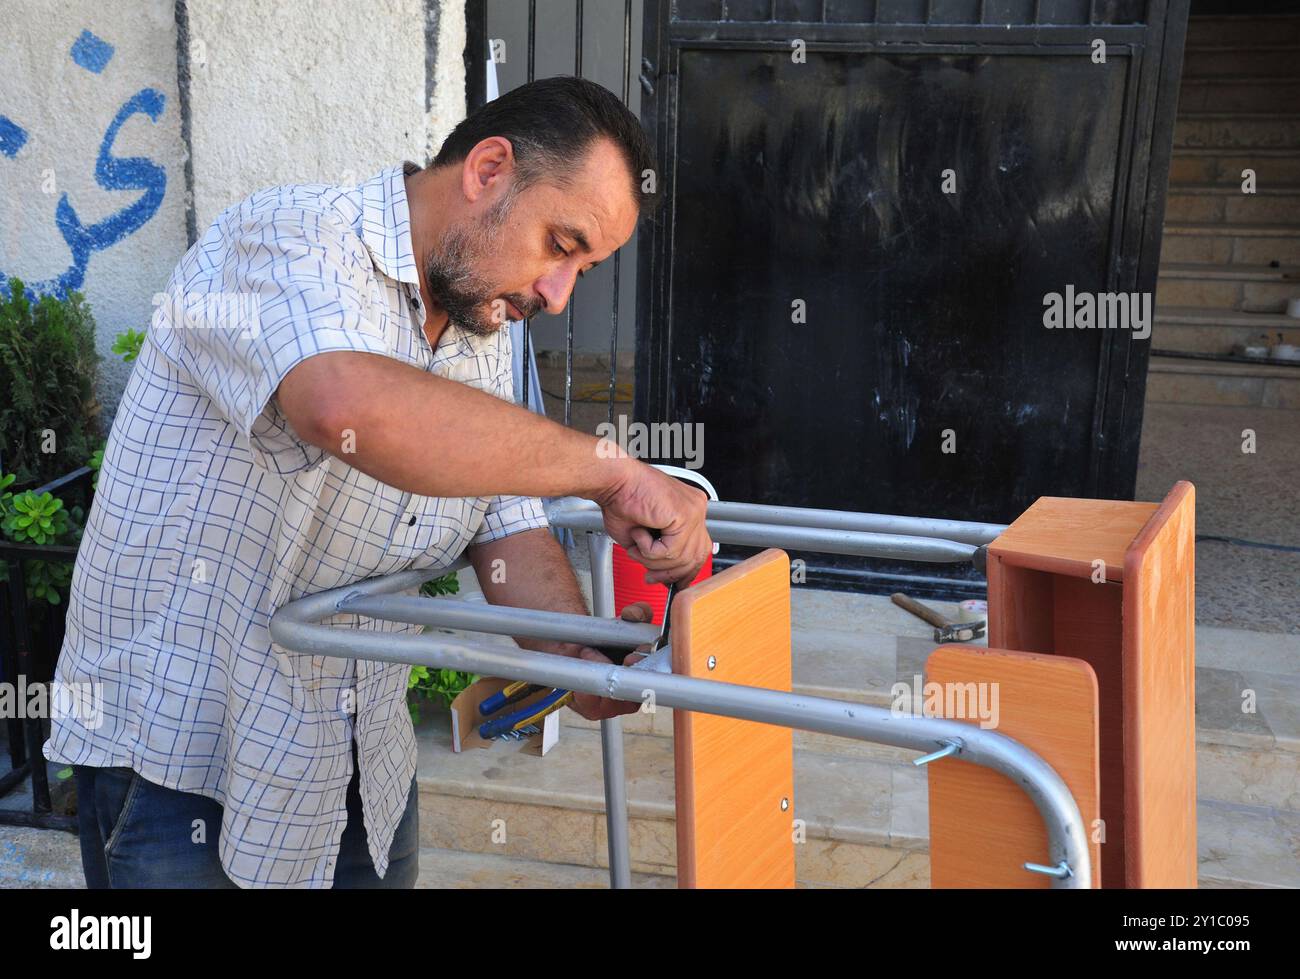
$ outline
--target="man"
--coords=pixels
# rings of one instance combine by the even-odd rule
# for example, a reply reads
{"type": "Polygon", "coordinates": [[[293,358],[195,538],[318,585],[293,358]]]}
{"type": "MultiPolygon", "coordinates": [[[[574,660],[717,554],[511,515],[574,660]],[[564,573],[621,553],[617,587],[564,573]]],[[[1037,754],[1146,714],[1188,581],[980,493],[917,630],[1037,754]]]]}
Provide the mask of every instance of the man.
{"type": "MultiPolygon", "coordinates": [[[[491,603],[586,613],[566,555],[548,532],[538,496],[578,495],[600,504],[608,531],[659,582],[691,578],[709,553],[702,494],[593,439],[513,405],[508,320],[563,310],[577,278],[629,240],[644,201],[639,187],[652,156],[636,119],[607,91],[582,79],[553,78],[518,88],[474,113],[454,130],[430,168],[396,166],[353,188],[293,184],[262,191],[223,212],[174,271],[116,415],[74,576],[58,681],[97,685],[103,723],[56,720],[45,754],[77,770],[83,860],[89,886],[413,886],[417,870],[415,742],[405,703],[407,667],[295,654],[271,643],[267,625],[274,610],[300,595],[411,567],[442,568],[466,552],[491,603]]],[[[573,708],[590,720],[631,712],[637,705],[581,694],[573,708]]],[[[600,652],[564,644],[525,641],[529,648],[603,662],[600,652]]],[[[339,615],[334,626],[406,631],[404,626],[339,615]]]]}

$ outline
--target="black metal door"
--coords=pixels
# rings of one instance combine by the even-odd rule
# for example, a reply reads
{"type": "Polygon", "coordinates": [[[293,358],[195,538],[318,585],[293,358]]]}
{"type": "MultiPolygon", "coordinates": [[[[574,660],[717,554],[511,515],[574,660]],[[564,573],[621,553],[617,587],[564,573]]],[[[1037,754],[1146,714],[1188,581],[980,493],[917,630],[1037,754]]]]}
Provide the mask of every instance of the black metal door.
{"type": "MultiPolygon", "coordinates": [[[[1125,0],[929,0],[646,3],[644,119],[660,152],[663,207],[641,230],[636,405],[638,419],[703,424],[705,472],[729,500],[1007,522],[1041,495],[1132,498],[1149,342],[1132,329],[1046,329],[1043,320],[1048,293],[1153,293],[1187,4],[1125,0]]],[[[975,571],[807,556],[819,579],[954,595],[978,590],[975,571]]]]}

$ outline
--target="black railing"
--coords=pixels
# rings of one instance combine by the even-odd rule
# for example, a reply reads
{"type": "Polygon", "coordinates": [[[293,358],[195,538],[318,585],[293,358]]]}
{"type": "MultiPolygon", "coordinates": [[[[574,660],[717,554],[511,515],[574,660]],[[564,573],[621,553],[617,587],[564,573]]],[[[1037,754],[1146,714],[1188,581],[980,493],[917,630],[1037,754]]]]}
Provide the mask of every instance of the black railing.
{"type": "MultiPolygon", "coordinates": [[[[51,681],[60,643],[66,606],[51,606],[41,638],[43,647],[38,651],[26,594],[26,563],[37,560],[74,564],[78,550],[77,546],[22,544],[0,540],[0,559],[8,568],[8,587],[0,591],[0,681],[12,685],[15,715],[5,717],[11,770],[0,777],[0,798],[6,795],[30,778],[33,810],[0,809],[0,824],[77,831],[76,818],[54,813],[47,769],[41,748],[45,740],[45,718],[30,716],[19,700],[19,692],[51,681]]],[[[93,468],[83,467],[35,489],[36,494],[65,492],[84,482],[88,502],[93,468]]],[[[45,696],[43,703],[52,704],[52,697],[45,696]]]]}

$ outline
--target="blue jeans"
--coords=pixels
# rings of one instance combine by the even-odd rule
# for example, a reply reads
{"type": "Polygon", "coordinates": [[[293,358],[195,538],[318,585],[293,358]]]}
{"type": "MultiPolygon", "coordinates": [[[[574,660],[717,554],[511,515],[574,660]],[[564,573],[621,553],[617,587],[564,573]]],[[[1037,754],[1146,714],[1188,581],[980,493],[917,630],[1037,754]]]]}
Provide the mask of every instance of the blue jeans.
{"type": "MultiPolygon", "coordinates": [[[[147,781],[131,769],[73,766],[77,783],[79,834],[87,888],[236,888],[236,884],[226,876],[219,860],[219,839],[223,807],[214,800],[198,794],[169,789],[147,781]],[[202,820],[207,832],[203,843],[193,843],[194,820],[202,820]]],[[[413,778],[405,811],[398,824],[389,853],[389,864],[384,879],[377,876],[367,846],[359,789],[359,771],[353,749],[353,776],[347,790],[347,823],[340,844],[333,884],[334,888],[413,888],[418,874],[418,789],[413,778]]]]}

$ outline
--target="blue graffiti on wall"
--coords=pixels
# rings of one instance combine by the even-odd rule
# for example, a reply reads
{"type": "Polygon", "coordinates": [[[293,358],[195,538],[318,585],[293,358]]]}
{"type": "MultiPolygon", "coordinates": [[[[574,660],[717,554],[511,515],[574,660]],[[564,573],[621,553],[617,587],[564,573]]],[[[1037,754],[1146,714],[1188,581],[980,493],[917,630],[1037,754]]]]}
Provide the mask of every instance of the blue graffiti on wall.
{"type": "MultiPolygon", "coordinates": [[[[156,123],[164,110],[165,96],[155,88],[145,88],[133,95],[121,106],[105,133],[99,148],[94,172],[97,184],[105,190],[140,190],[145,192],[131,204],[114,214],[90,225],[83,224],[65,193],[61,196],[56,209],[56,224],[71,253],[71,265],[53,279],[27,285],[26,289],[33,298],[45,294],[65,299],[69,290],[80,289],[84,283],[88,263],[92,254],[110,247],[136,231],[153,217],[160,207],[166,188],[166,173],[163,167],[144,157],[114,157],[112,147],[123,124],[136,113],[143,114],[156,123]]],[[[113,47],[90,32],[84,30],[68,52],[73,61],[93,74],[102,74],[112,57],[113,47]]],[[[28,135],[22,127],[0,114],[0,153],[13,159],[28,141],[28,135]]],[[[0,270],[0,293],[8,297],[8,276],[0,270]]]]}

